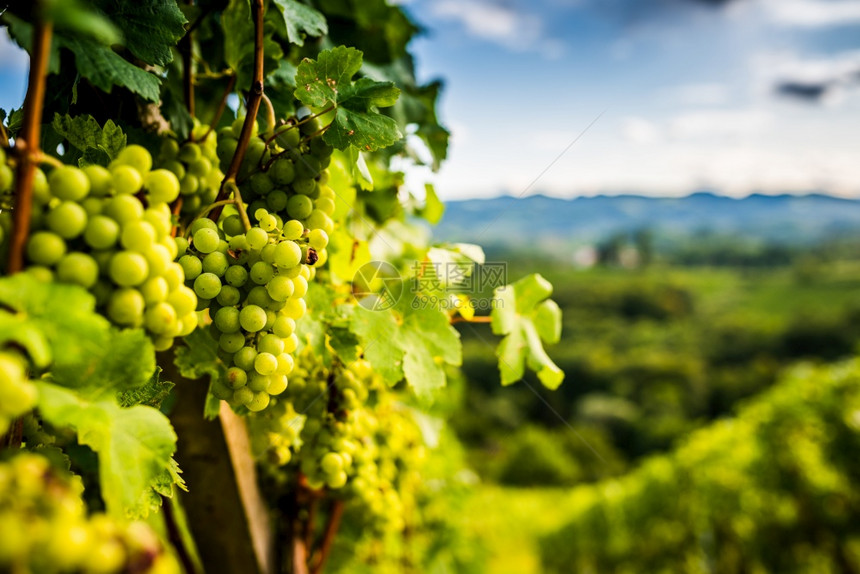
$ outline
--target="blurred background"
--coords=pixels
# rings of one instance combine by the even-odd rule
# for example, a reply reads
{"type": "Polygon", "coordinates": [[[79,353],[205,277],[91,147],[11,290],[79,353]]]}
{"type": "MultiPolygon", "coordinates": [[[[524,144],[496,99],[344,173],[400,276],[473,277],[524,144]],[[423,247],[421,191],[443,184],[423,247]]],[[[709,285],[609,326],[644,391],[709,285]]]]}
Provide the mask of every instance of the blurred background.
{"type": "MultiPolygon", "coordinates": [[[[413,0],[400,3],[426,31],[416,44],[419,80],[443,79],[442,119],[453,131],[449,160],[437,174],[407,165],[407,182],[417,189],[428,179],[448,205],[437,238],[484,245],[488,261],[505,263],[509,280],[538,271],[555,284],[554,298],[564,310],[563,340],[548,351],[567,375],[561,389],[549,392],[532,379],[501,389],[491,346],[497,342],[486,325],[460,325],[466,352],[451,404],[439,405],[450,414],[469,471],[462,479],[472,486],[441,512],[458,514],[464,548],[448,571],[466,572],[479,562],[490,572],[860,572],[860,368],[852,360],[860,342],[860,105],[860,0],[413,0]]],[[[4,37],[0,39],[0,108],[15,108],[23,99],[28,58],[4,37]]],[[[491,298],[489,288],[472,296],[491,298]]]]}

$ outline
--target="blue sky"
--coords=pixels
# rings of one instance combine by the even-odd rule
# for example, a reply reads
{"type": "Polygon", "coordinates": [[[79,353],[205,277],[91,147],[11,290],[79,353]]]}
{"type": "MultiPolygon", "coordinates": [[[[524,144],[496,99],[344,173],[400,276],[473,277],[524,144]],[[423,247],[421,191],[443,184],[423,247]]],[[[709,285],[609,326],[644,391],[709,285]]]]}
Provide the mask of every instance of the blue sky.
{"type": "MultiPolygon", "coordinates": [[[[632,192],[656,195],[682,195],[703,187],[734,195],[820,190],[860,197],[860,0],[400,0],[428,32],[414,43],[421,79],[445,79],[441,116],[454,133],[448,162],[438,174],[411,168],[408,181],[418,190],[425,179],[433,181],[443,199],[539,193],[561,196],[632,192]],[[580,140],[558,157],[580,134],[580,140]]],[[[0,107],[18,106],[23,98],[27,58],[4,38],[0,42],[0,107]]]]}

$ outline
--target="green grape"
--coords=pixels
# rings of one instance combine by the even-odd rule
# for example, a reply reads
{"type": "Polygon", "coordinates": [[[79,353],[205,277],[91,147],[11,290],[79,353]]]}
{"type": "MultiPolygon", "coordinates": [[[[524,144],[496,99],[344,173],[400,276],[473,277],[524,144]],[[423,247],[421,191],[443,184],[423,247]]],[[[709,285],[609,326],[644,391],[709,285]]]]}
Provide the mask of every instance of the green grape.
{"type": "Polygon", "coordinates": [[[270,376],[258,373],[256,370],[249,373],[248,380],[248,388],[255,392],[259,392],[266,391],[270,382],[270,376]]]}
{"type": "Polygon", "coordinates": [[[224,333],[219,336],[219,347],[227,352],[234,353],[243,347],[245,342],[245,338],[243,334],[236,332],[238,333],[224,333]]]}
{"type": "Polygon", "coordinates": [[[254,364],[257,354],[257,350],[252,347],[245,346],[234,354],[234,362],[236,366],[246,371],[250,371],[254,369],[254,364]]]}
{"type": "Polygon", "coordinates": [[[141,203],[136,197],[129,195],[120,195],[109,200],[106,204],[103,213],[114,220],[121,225],[137,220],[142,219],[144,214],[144,209],[141,203]]]}
{"type": "Polygon", "coordinates": [[[108,301],[107,312],[110,319],[114,322],[120,325],[134,326],[142,323],[145,303],[142,295],[136,289],[128,288],[115,290],[108,301]]]}
{"type": "Polygon", "coordinates": [[[130,222],[123,227],[120,237],[120,243],[125,249],[142,253],[151,247],[155,241],[157,236],[155,229],[151,224],[142,220],[130,222]]]}
{"type": "Polygon", "coordinates": [[[243,330],[253,333],[262,330],[266,324],[267,318],[265,311],[260,306],[254,305],[248,305],[241,310],[240,315],[240,323],[243,330]]]}
{"type": "Polygon", "coordinates": [[[194,281],[194,290],[197,295],[204,299],[213,299],[219,294],[222,285],[219,277],[212,273],[201,273],[194,281]]]}
{"type": "Polygon", "coordinates": [[[211,220],[207,218],[198,218],[193,221],[190,226],[189,230],[192,235],[201,229],[210,229],[217,232],[218,230],[217,224],[211,220]]]}
{"type": "Polygon", "coordinates": [[[335,202],[333,199],[326,197],[322,197],[317,200],[315,204],[317,209],[330,216],[335,212],[336,206],[335,202]]]}
{"type": "Polygon", "coordinates": [[[130,166],[142,174],[148,172],[152,167],[152,158],[149,152],[141,146],[132,144],[127,146],[119,152],[115,161],[118,164],[130,166]]]}
{"type": "Polygon", "coordinates": [[[147,280],[138,288],[147,304],[161,302],[166,300],[170,292],[167,282],[163,277],[158,276],[147,280]]]}
{"type": "Polygon", "coordinates": [[[278,361],[278,365],[276,373],[282,375],[286,375],[293,371],[294,365],[294,361],[293,357],[289,353],[282,352],[277,357],[278,361]]]}
{"type": "Polygon", "coordinates": [[[219,304],[226,306],[235,306],[240,303],[242,295],[238,289],[230,285],[222,285],[221,290],[216,298],[219,304]]]}
{"type": "Polygon", "coordinates": [[[280,190],[274,190],[266,196],[266,205],[269,210],[275,212],[283,211],[286,207],[288,202],[288,197],[286,193],[280,190]]]}
{"type": "Polygon", "coordinates": [[[234,307],[223,307],[217,311],[213,319],[214,323],[219,330],[224,333],[234,333],[239,331],[240,327],[240,323],[239,318],[240,314],[239,310],[234,307]]]}
{"type": "Polygon", "coordinates": [[[141,188],[143,184],[143,179],[140,172],[133,167],[128,165],[118,165],[111,169],[111,179],[113,188],[116,193],[120,195],[131,195],[137,193],[141,188]]]}
{"type": "Polygon", "coordinates": [[[239,215],[230,215],[223,220],[222,227],[225,233],[229,236],[238,236],[244,234],[244,226],[239,215]]]}
{"type": "Polygon", "coordinates": [[[234,155],[238,146],[238,140],[231,138],[219,138],[216,150],[217,156],[222,163],[222,165],[228,165],[234,155]]]}
{"type": "Polygon", "coordinates": [[[219,246],[220,242],[220,238],[216,230],[207,228],[203,228],[194,232],[192,240],[195,248],[202,253],[206,254],[214,252],[219,246]]]}
{"type": "Polygon", "coordinates": [[[198,178],[191,174],[187,174],[180,182],[180,194],[184,196],[192,195],[198,192],[201,186],[198,178]]]}
{"type": "Polygon", "coordinates": [[[5,159],[0,164],[0,192],[6,192],[11,191],[14,181],[14,175],[13,170],[9,166],[4,163],[5,159]]]}
{"type": "Polygon", "coordinates": [[[200,159],[202,154],[199,146],[192,142],[188,142],[181,145],[177,158],[187,164],[190,164],[200,159]]]}
{"type": "Polygon", "coordinates": [[[288,185],[293,182],[295,175],[295,168],[293,162],[287,158],[277,158],[272,164],[269,170],[269,174],[274,183],[280,186],[288,185]]]}
{"type": "Polygon", "coordinates": [[[167,300],[176,310],[178,315],[183,316],[194,311],[197,304],[197,297],[195,292],[191,289],[183,285],[181,285],[176,288],[171,290],[167,300]]]}
{"type": "Polygon", "coordinates": [[[312,179],[302,178],[304,179],[296,179],[292,185],[292,189],[298,194],[305,196],[309,196],[313,193],[317,186],[315,181],[312,179]]]}
{"type": "Polygon", "coordinates": [[[338,453],[330,452],[324,455],[320,461],[320,466],[325,474],[336,474],[343,471],[344,465],[343,458],[338,453]]]}
{"type": "Polygon", "coordinates": [[[249,230],[246,234],[249,246],[255,250],[260,250],[267,244],[269,239],[268,234],[264,230],[255,227],[249,230]]]}
{"type": "Polygon", "coordinates": [[[48,177],[48,181],[52,194],[59,199],[69,201],[79,201],[86,197],[90,191],[90,181],[86,174],[81,170],[77,168],[69,166],[62,166],[53,170],[48,177]]]}
{"type": "Polygon", "coordinates": [[[249,181],[252,191],[258,195],[265,195],[271,192],[274,188],[274,183],[270,176],[264,172],[257,172],[250,177],[249,181]]]}
{"type": "MultiPolygon", "coordinates": [[[[48,204],[52,198],[51,192],[47,177],[41,169],[37,168],[34,170],[33,181],[33,197],[35,202],[41,205],[48,204]]],[[[91,188],[90,193],[93,193],[91,188]]]]}
{"type": "Polygon", "coordinates": [[[32,233],[28,241],[27,248],[27,256],[29,261],[38,265],[51,266],[57,263],[65,254],[67,249],[65,241],[58,235],[54,233],[43,231],[32,233]]]}
{"type": "Polygon", "coordinates": [[[263,261],[258,261],[252,265],[249,275],[251,280],[258,285],[264,285],[272,279],[274,275],[274,270],[271,264],[263,261]]]}
{"type": "Polygon", "coordinates": [[[312,155],[302,155],[296,163],[296,170],[297,180],[298,178],[313,180],[320,174],[321,170],[320,161],[312,155]]]}
{"type": "Polygon", "coordinates": [[[160,244],[155,244],[146,249],[143,254],[147,262],[150,276],[161,275],[171,264],[173,257],[167,246],[160,244]]]}
{"type": "Polygon", "coordinates": [[[61,237],[67,239],[72,239],[82,234],[86,228],[87,222],[87,215],[85,210],[77,203],[69,201],[64,201],[51,210],[46,217],[46,221],[49,229],[61,237]]]}
{"type": "Polygon", "coordinates": [[[244,405],[254,400],[255,396],[254,392],[246,386],[238,389],[233,392],[232,398],[234,402],[239,404],[244,405]]]}
{"type": "Polygon", "coordinates": [[[279,337],[284,338],[292,335],[295,330],[295,320],[287,316],[281,315],[276,320],[273,326],[273,333],[279,337]]]}
{"type": "Polygon", "coordinates": [[[223,277],[229,266],[227,256],[223,253],[216,251],[205,256],[202,263],[204,272],[212,273],[220,277],[223,277]]]}
{"type": "Polygon", "coordinates": [[[178,260],[179,265],[182,267],[186,280],[195,280],[203,271],[203,266],[201,261],[197,256],[190,254],[186,254],[178,260]]]}
{"type": "MultiPolygon", "coordinates": [[[[269,375],[274,373],[277,368],[278,364],[276,356],[267,352],[260,352],[255,359],[254,367],[257,373],[264,375],[269,375]]],[[[265,390],[265,386],[264,388],[260,390],[265,390]]]]}
{"type": "Polygon", "coordinates": [[[313,210],[313,201],[305,195],[295,195],[288,200],[287,211],[291,218],[296,219],[303,219],[309,216],[313,210]]]}
{"type": "Polygon", "coordinates": [[[172,173],[165,169],[157,169],[147,174],[144,180],[144,185],[148,191],[149,195],[149,201],[157,203],[169,203],[175,200],[179,196],[180,190],[180,183],[177,177],[172,173]]]}
{"type": "Polygon", "coordinates": [[[158,334],[163,334],[171,331],[177,323],[178,318],[175,309],[169,304],[165,302],[159,302],[146,309],[144,317],[144,324],[149,331],[158,334]]]}
{"type": "Polygon", "coordinates": [[[146,259],[138,253],[127,251],[120,251],[111,257],[109,267],[109,274],[114,283],[123,287],[127,287],[139,285],[145,281],[149,273],[149,266],[146,259]]]}
{"type": "Polygon", "coordinates": [[[293,281],[287,277],[279,275],[270,279],[266,285],[267,294],[275,301],[286,301],[289,297],[293,295],[294,289],[293,281]]]}
{"type": "Polygon", "coordinates": [[[297,240],[303,236],[304,232],[304,225],[300,221],[296,220],[290,220],[285,223],[283,229],[283,233],[285,238],[291,240],[297,240]]]}
{"type": "Polygon", "coordinates": [[[87,288],[94,286],[98,278],[99,272],[99,267],[95,260],[90,256],[83,253],[74,252],[66,255],[59,261],[57,268],[57,278],[62,282],[77,284],[87,288]]]}
{"type": "Polygon", "coordinates": [[[277,244],[274,258],[274,262],[279,268],[288,269],[296,267],[301,261],[302,256],[301,249],[298,244],[293,241],[284,241],[277,244]]]}
{"type": "Polygon", "coordinates": [[[199,178],[203,178],[207,177],[213,168],[212,162],[207,157],[201,157],[195,161],[189,163],[189,171],[191,173],[199,178]]]}
{"type": "Polygon", "coordinates": [[[328,234],[322,229],[317,228],[310,231],[308,238],[310,246],[317,250],[325,249],[329,241],[328,234]]]}
{"type": "Polygon", "coordinates": [[[101,214],[103,210],[104,203],[101,198],[93,197],[88,197],[80,202],[80,206],[84,209],[88,217],[101,214]]]}
{"type": "Polygon", "coordinates": [[[273,396],[282,394],[287,389],[288,383],[287,377],[282,374],[277,374],[269,377],[269,383],[266,389],[266,393],[273,396]]]}
{"type": "Polygon", "coordinates": [[[259,412],[265,409],[270,404],[270,396],[265,390],[254,394],[253,398],[251,400],[244,403],[249,410],[253,412],[259,412]]]}
{"type": "Polygon", "coordinates": [[[248,271],[243,267],[239,265],[230,265],[223,276],[228,284],[234,287],[241,287],[246,284],[249,276],[248,271]]]}
{"type": "Polygon", "coordinates": [[[225,380],[226,384],[232,389],[238,389],[243,387],[247,384],[248,380],[246,371],[237,367],[231,367],[226,371],[225,380]]]}

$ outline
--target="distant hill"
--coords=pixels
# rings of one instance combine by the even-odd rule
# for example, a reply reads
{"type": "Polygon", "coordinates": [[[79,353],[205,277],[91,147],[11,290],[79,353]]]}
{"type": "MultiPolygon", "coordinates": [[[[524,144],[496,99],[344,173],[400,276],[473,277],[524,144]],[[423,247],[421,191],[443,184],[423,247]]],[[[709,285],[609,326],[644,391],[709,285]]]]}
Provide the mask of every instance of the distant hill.
{"type": "Polygon", "coordinates": [[[561,199],[538,195],[521,198],[505,197],[448,202],[445,215],[435,232],[436,237],[445,241],[475,242],[483,245],[516,248],[530,245],[578,245],[598,242],[615,234],[650,229],[661,240],[703,235],[729,236],[776,245],[799,245],[845,235],[860,235],[860,200],[839,198],[821,194],[799,196],[754,194],[740,199],[701,192],[678,198],[659,198],[630,195],[585,197],[561,199]]]}

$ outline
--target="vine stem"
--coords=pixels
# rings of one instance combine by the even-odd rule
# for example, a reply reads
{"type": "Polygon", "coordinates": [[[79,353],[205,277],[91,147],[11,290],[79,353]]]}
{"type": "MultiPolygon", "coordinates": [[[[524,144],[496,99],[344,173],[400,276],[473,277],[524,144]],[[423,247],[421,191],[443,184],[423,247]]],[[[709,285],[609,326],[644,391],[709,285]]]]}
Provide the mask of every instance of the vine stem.
{"type": "Polygon", "coordinates": [[[262,101],[266,106],[266,113],[267,125],[270,131],[274,131],[276,126],[276,120],[274,108],[272,103],[270,99],[264,94],[262,94],[262,101]]]}
{"type": "Polygon", "coordinates": [[[36,24],[34,33],[27,94],[24,105],[24,115],[22,129],[16,141],[14,150],[18,160],[16,177],[15,204],[13,212],[13,231],[9,249],[7,272],[11,274],[21,271],[23,267],[25,245],[29,234],[33,197],[33,183],[36,164],[40,156],[40,132],[46,83],[46,70],[49,57],[53,28],[51,22],[39,20],[36,24]]]}
{"type": "MultiPolygon", "coordinates": [[[[227,199],[231,190],[229,183],[234,184],[251,138],[256,118],[264,93],[264,71],[263,67],[264,49],[263,35],[264,31],[264,0],[252,0],[251,5],[255,29],[254,52],[254,69],[252,82],[246,105],[247,112],[236,148],[215,202],[227,199]]],[[[209,216],[213,221],[217,221],[222,208],[216,208],[210,212],[209,216]]]]}
{"type": "Polygon", "coordinates": [[[268,145],[280,135],[287,132],[292,129],[297,128],[302,125],[335,109],[335,105],[330,105],[330,106],[295,123],[289,124],[279,131],[275,131],[272,135],[265,140],[268,145]]]}
{"type": "Polygon", "coordinates": [[[331,511],[326,526],[322,542],[318,552],[314,557],[314,564],[310,571],[310,574],[321,574],[327,559],[333,546],[334,540],[340,525],[344,509],[344,500],[335,500],[332,506],[331,511]]]}

